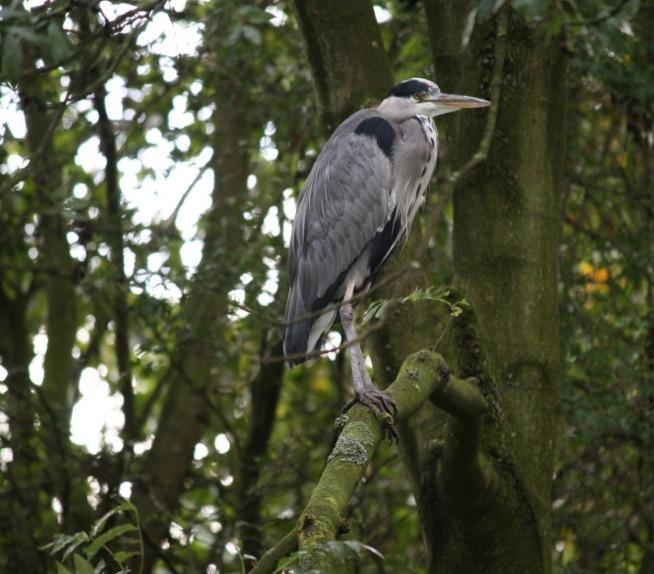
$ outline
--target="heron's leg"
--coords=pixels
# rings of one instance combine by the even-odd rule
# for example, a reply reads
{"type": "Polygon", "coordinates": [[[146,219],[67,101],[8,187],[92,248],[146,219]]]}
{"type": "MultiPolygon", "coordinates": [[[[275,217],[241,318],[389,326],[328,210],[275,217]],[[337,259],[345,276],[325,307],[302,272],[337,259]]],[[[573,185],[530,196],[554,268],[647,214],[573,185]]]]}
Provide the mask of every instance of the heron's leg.
{"type": "MultiPolygon", "coordinates": [[[[356,400],[364,404],[374,411],[379,411],[384,419],[391,419],[384,421],[392,425],[393,418],[397,412],[397,407],[387,394],[377,389],[372,382],[369,375],[353,322],[353,308],[351,302],[346,300],[340,308],[340,316],[347,340],[350,344],[349,349],[351,362],[354,391],[356,400]]],[[[394,437],[394,429],[390,434],[394,437]]]]}

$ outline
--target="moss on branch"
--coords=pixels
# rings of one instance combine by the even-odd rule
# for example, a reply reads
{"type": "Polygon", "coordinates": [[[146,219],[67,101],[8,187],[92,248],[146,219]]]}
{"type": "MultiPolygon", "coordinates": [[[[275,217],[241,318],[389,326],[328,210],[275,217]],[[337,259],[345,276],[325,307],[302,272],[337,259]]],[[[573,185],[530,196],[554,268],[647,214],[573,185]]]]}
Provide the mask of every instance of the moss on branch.
{"type": "MultiPolygon", "coordinates": [[[[342,419],[344,426],[320,479],[294,530],[278,544],[265,554],[251,572],[257,574],[272,572],[278,560],[297,547],[308,552],[303,557],[303,562],[322,572],[336,571],[328,552],[323,551],[322,546],[337,537],[344,529],[342,517],[371,457],[383,436],[382,423],[367,407],[357,404],[352,407],[342,419]]],[[[397,423],[406,420],[430,397],[436,404],[456,417],[462,430],[462,438],[466,437],[467,428],[470,433],[470,440],[457,441],[467,449],[462,459],[468,468],[470,460],[479,460],[478,447],[479,420],[486,407],[486,402],[477,387],[470,380],[464,381],[451,375],[449,368],[443,357],[432,351],[424,350],[407,357],[394,383],[388,387],[387,392],[398,408],[397,423]],[[471,447],[477,448],[477,452],[470,452],[471,447]]]]}

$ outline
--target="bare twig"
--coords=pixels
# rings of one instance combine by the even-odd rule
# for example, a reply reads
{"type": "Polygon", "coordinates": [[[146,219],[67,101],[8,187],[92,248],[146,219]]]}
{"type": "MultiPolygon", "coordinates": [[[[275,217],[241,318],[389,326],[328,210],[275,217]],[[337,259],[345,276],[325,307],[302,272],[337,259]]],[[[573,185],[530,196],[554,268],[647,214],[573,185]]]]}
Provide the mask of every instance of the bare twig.
{"type": "MultiPolygon", "coordinates": [[[[342,302],[336,302],[318,310],[301,316],[290,321],[286,321],[266,314],[258,310],[230,299],[229,305],[236,307],[248,312],[272,325],[280,327],[284,327],[302,322],[307,320],[316,318],[328,312],[340,309],[342,302]]],[[[364,299],[374,292],[396,281],[406,273],[419,266],[419,262],[414,261],[394,272],[389,274],[382,280],[374,284],[368,289],[353,295],[350,300],[354,305],[364,299]]]]}
{"type": "Polygon", "coordinates": [[[462,177],[482,162],[487,159],[494,132],[500,103],[501,87],[506,50],[509,11],[508,7],[504,7],[498,12],[497,21],[496,38],[494,58],[494,66],[491,79],[491,104],[488,112],[487,119],[479,149],[465,165],[449,176],[448,183],[454,185],[462,177]]]}
{"type": "MultiPolygon", "coordinates": [[[[133,29],[126,38],[110,65],[96,79],[86,86],[77,86],[75,81],[71,81],[63,101],[50,106],[45,106],[56,110],[39,147],[34,151],[28,164],[11,175],[0,189],[0,196],[10,191],[29,176],[33,168],[34,163],[43,155],[51,138],[60,122],[65,112],[71,104],[85,98],[103,85],[114,73],[117,67],[123,59],[132,42],[141,31],[143,24],[133,29]]],[[[83,63],[83,69],[93,68],[100,59],[105,43],[99,43],[93,56],[83,63]]],[[[114,22],[122,21],[132,13],[145,11],[149,5],[151,9],[164,1],[157,0],[118,17],[114,22]]],[[[37,70],[35,72],[41,74],[43,70],[37,70]]]]}
{"type": "Polygon", "coordinates": [[[176,206],[168,218],[162,223],[162,227],[167,228],[173,226],[176,220],[180,210],[191,192],[195,187],[210,166],[212,157],[210,157],[204,165],[200,167],[196,176],[184,192],[178,202],[176,206]]]}

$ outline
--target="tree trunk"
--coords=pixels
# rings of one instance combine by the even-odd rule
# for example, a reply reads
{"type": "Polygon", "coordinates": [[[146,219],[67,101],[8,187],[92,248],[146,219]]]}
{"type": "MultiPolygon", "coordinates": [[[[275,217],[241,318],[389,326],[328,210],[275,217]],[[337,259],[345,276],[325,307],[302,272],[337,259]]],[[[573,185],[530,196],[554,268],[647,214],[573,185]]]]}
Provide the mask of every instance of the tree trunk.
{"type": "Polygon", "coordinates": [[[392,83],[392,75],[379,29],[376,23],[372,3],[368,0],[337,0],[329,2],[318,0],[294,0],[294,6],[305,44],[319,103],[323,128],[328,132],[332,132],[342,120],[364,106],[377,104],[387,93],[392,83]]]}
{"type": "Polygon", "coordinates": [[[76,366],[73,353],[78,327],[75,263],[70,254],[67,238],[67,224],[62,213],[63,198],[61,172],[53,141],[58,115],[47,110],[44,86],[34,64],[36,57],[30,52],[29,74],[19,84],[21,104],[26,119],[28,144],[32,166],[31,178],[39,216],[39,265],[45,273],[45,296],[47,304],[46,330],[48,342],[43,364],[44,372],[43,381],[39,394],[40,418],[42,426],[40,434],[47,457],[46,480],[54,486],[49,494],[57,497],[62,507],[63,529],[69,532],[86,528],[90,522],[92,513],[86,497],[86,484],[77,478],[76,464],[69,440],[69,429],[76,383],[76,366]]]}
{"type": "MultiPolygon", "coordinates": [[[[556,38],[549,40],[527,27],[515,13],[508,13],[508,47],[501,80],[501,96],[493,141],[487,160],[460,183],[454,198],[454,255],[457,283],[476,312],[479,343],[485,359],[485,371],[500,398],[498,406],[499,439],[490,454],[519,503],[515,515],[507,515],[507,509],[490,499],[487,512],[476,518],[487,523],[473,537],[464,531],[458,536],[466,545],[455,550],[447,541],[453,537],[450,530],[425,522],[426,532],[433,531],[430,541],[433,572],[550,572],[550,494],[559,399],[560,366],[557,279],[559,189],[564,155],[565,64],[564,53],[556,38]],[[498,524],[514,522],[524,525],[513,529],[514,537],[498,531],[498,524]]],[[[491,82],[489,25],[475,31],[470,48],[463,54],[460,40],[467,15],[460,4],[427,1],[427,11],[437,72],[449,91],[474,94],[491,82]]],[[[460,164],[475,153],[478,143],[465,135],[482,131],[481,116],[462,113],[447,125],[453,163],[460,164]]],[[[460,510],[446,512],[453,520],[462,516],[460,510]]]]}
{"type": "Polygon", "coordinates": [[[227,321],[228,293],[239,276],[241,247],[241,199],[247,188],[246,184],[249,171],[249,154],[246,144],[250,128],[247,113],[247,100],[240,83],[221,76],[217,84],[217,110],[214,114],[215,127],[214,148],[214,186],[211,209],[205,221],[206,231],[202,260],[193,281],[190,293],[184,309],[186,327],[179,337],[177,350],[167,375],[167,393],[152,448],[143,467],[140,481],[136,484],[134,501],[140,512],[146,543],[144,574],[150,573],[160,552],[160,543],[166,536],[171,514],[177,509],[184,487],[183,482],[191,463],[195,446],[207,427],[211,410],[211,395],[218,384],[217,375],[225,362],[223,337],[227,321]]]}
{"type": "Polygon", "coordinates": [[[4,382],[7,387],[6,411],[11,437],[9,442],[14,456],[1,481],[9,484],[2,489],[5,493],[0,502],[0,519],[5,524],[11,524],[15,536],[1,539],[4,543],[0,548],[0,569],[15,572],[26,572],[32,570],[45,571],[44,555],[37,548],[47,541],[43,536],[41,513],[44,505],[39,501],[40,475],[35,471],[39,464],[35,428],[35,407],[29,375],[29,365],[33,356],[27,321],[27,299],[22,293],[10,298],[5,292],[4,279],[0,272],[0,354],[3,366],[8,373],[4,382]]]}
{"type": "MultiPolygon", "coordinates": [[[[468,11],[463,4],[429,0],[426,5],[439,81],[444,91],[489,97],[494,74],[502,93],[489,157],[460,181],[456,191],[454,240],[457,290],[450,291],[450,305],[465,297],[471,305],[457,304],[464,313],[451,316],[447,305],[429,301],[390,307],[385,326],[375,337],[375,380],[383,385],[393,380],[407,355],[440,341],[440,349],[462,377],[476,377],[490,407],[480,423],[446,414],[441,405],[427,404],[400,427],[402,455],[414,487],[430,560],[429,571],[448,573],[537,573],[550,571],[549,499],[559,395],[559,353],[557,289],[558,190],[564,147],[562,131],[564,107],[564,57],[557,41],[541,37],[511,12],[502,14],[508,24],[508,39],[496,38],[496,19],[477,27],[465,52],[460,44],[468,11]],[[497,41],[507,42],[504,70],[494,72],[497,41]]],[[[319,28],[307,41],[310,61],[323,109],[343,100],[340,91],[342,67],[361,65],[355,52],[344,53],[336,64],[333,55],[344,40],[312,12],[297,11],[300,19],[308,13],[315,27],[302,23],[304,36],[319,28]]],[[[453,165],[463,165],[478,151],[486,115],[463,111],[445,122],[453,165]]],[[[418,271],[387,290],[391,294],[423,282],[426,276],[418,271]]],[[[366,32],[362,25],[356,33],[359,38],[366,32]]]]}

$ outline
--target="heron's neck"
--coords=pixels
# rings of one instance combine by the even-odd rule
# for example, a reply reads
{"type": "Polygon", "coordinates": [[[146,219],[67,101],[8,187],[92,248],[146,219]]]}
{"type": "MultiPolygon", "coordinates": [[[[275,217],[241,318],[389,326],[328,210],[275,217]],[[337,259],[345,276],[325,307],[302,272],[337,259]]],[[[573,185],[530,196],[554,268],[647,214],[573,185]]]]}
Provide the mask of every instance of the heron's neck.
{"type": "Polygon", "coordinates": [[[391,120],[398,122],[402,122],[410,119],[416,115],[415,103],[411,102],[406,98],[391,96],[382,101],[377,108],[377,109],[382,115],[391,120]]]}
{"type": "Polygon", "coordinates": [[[437,147],[438,139],[438,131],[435,123],[432,117],[425,115],[420,115],[420,114],[413,117],[412,119],[416,119],[420,125],[426,140],[429,141],[431,136],[433,137],[437,147]]]}

